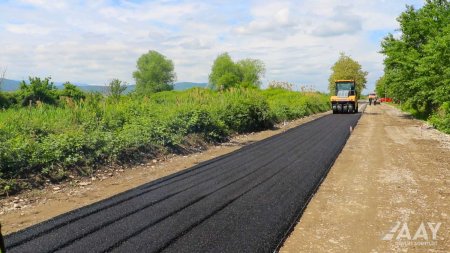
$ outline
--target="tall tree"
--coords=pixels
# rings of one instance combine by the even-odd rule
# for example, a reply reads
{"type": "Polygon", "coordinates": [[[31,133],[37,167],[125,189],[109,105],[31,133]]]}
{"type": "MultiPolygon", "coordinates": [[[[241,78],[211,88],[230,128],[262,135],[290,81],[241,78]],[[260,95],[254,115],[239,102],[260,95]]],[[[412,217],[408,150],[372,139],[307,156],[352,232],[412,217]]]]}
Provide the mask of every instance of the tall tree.
{"type": "Polygon", "coordinates": [[[239,61],[235,63],[231,58],[228,53],[223,53],[218,56],[213,63],[209,77],[209,84],[210,88],[214,89],[221,90],[227,89],[233,87],[251,87],[256,88],[260,87],[261,83],[261,79],[265,72],[265,67],[263,62],[259,60],[255,59],[244,59],[239,61]]]}
{"type": "Polygon", "coordinates": [[[362,70],[362,66],[356,61],[350,57],[341,52],[338,60],[331,68],[332,72],[329,78],[329,90],[332,95],[335,91],[335,80],[355,80],[356,82],[357,88],[360,92],[366,87],[367,79],[368,72],[362,70]]]}
{"type": "Polygon", "coordinates": [[[240,72],[241,72],[242,78],[240,85],[242,87],[258,87],[258,89],[261,85],[261,78],[264,76],[265,72],[265,67],[264,63],[260,60],[256,59],[252,59],[248,58],[250,59],[246,59],[238,61],[237,65],[240,72]]]}
{"type": "Polygon", "coordinates": [[[144,54],[138,59],[137,64],[137,70],[132,74],[136,81],[136,92],[140,94],[146,94],[168,90],[172,90],[174,83],[176,79],[176,75],[174,71],[174,65],[172,61],[156,51],[150,50],[148,53],[144,54]]]}
{"type": "Polygon", "coordinates": [[[212,66],[211,72],[209,76],[209,84],[210,88],[219,90],[223,90],[227,89],[231,87],[235,87],[242,79],[241,75],[238,68],[231,58],[228,53],[224,53],[217,56],[212,66]]]}

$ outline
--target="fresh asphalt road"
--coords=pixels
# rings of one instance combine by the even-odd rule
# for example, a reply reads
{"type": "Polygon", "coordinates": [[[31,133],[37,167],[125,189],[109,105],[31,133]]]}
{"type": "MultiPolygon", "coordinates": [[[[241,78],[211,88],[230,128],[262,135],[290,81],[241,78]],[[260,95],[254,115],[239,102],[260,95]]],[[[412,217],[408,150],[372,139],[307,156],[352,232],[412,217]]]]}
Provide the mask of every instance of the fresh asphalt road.
{"type": "Polygon", "coordinates": [[[234,152],[200,164],[191,168],[146,184],[94,204],[72,211],[5,237],[8,252],[180,252],[273,252],[282,241],[339,154],[350,134],[350,126],[354,127],[361,114],[332,114],[320,118],[259,142],[254,143],[234,152]]]}

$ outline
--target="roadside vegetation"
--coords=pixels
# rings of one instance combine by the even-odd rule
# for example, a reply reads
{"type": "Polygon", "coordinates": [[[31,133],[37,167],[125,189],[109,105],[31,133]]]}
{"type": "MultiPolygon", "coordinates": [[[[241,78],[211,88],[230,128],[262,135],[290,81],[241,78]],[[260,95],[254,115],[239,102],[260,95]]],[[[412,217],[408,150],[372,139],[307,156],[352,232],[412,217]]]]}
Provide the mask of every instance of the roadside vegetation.
{"type": "Polygon", "coordinates": [[[388,35],[381,43],[383,53],[386,57],[384,61],[385,73],[377,82],[376,89],[378,95],[393,98],[395,102],[400,104],[402,109],[421,119],[427,120],[438,129],[450,134],[450,5],[449,1],[433,0],[428,0],[423,7],[419,9],[409,6],[397,19],[400,24],[401,36],[388,35]]]}
{"type": "Polygon", "coordinates": [[[328,79],[329,83],[329,92],[334,95],[336,87],[335,80],[355,80],[356,84],[356,88],[359,93],[360,94],[366,86],[367,81],[366,76],[367,78],[368,73],[367,71],[363,71],[360,63],[353,59],[349,56],[342,52],[341,51],[339,58],[331,68],[332,72],[328,79]]]}
{"type": "Polygon", "coordinates": [[[277,123],[328,110],[328,96],[317,92],[297,92],[289,90],[282,86],[275,86],[265,90],[259,90],[260,80],[264,67],[260,61],[249,59],[236,63],[230,68],[216,68],[217,59],[213,65],[210,78],[219,80],[212,89],[195,88],[184,91],[171,91],[175,75],[171,61],[153,50],[139,58],[137,65],[138,70],[134,74],[138,88],[132,94],[122,95],[127,84],[117,79],[111,80],[107,85],[109,91],[107,96],[97,93],[86,93],[70,83],[66,83],[63,90],[57,90],[49,78],[30,78],[28,82],[22,82],[20,90],[12,93],[1,93],[6,102],[1,105],[4,109],[0,114],[0,194],[14,193],[25,188],[40,187],[48,180],[55,183],[65,179],[71,175],[91,176],[100,166],[130,164],[163,154],[190,152],[200,145],[225,141],[234,134],[251,132],[271,128],[277,123]],[[236,77],[230,78],[229,69],[235,71],[236,77]],[[161,65],[168,65],[161,69],[161,65]]]}

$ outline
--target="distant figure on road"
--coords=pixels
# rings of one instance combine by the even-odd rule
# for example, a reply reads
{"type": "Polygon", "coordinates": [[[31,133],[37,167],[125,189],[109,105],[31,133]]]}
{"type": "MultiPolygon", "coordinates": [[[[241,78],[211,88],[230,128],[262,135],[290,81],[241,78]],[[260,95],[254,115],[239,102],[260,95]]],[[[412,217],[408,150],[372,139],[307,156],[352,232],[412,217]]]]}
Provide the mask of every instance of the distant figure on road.
{"type": "Polygon", "coordinates": [[[372,105],[372,100],[374,103],[375,106],[376,98],[376,94],[374,93],[370,93],[368,97],[369,99],[369,105],[372,105]]]}

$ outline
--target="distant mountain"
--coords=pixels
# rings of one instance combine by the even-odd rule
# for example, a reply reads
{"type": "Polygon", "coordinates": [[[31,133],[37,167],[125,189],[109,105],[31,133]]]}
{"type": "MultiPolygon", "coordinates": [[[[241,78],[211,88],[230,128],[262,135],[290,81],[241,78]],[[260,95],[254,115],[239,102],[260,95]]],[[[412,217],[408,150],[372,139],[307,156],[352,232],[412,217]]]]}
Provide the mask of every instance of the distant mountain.
{"type": "MultiPolygon", "coordinates": [[[[174,90],[184,90],[189,89],[194,87],[198,87],[207,88],[208,83],[183,82],[182,82],[174,83],[174,90]]],[[[20,85],[20,81],[13,80],[5,79],[0,87],[0,90],[5,91],[14,91],[19,89],[20,85]]],[[[107,91],[107,86],[96,85],[80,84],[76,84],[79,88],[85,91],[90,92],[95,92],[106,93],[107,91]]],[[[136,85],[129,85],[125,91],[127,93],[134,91],[136,85]]],[[[63,89],[63,83],[59,82],[54,82],[55,86],[59,89],[63,89]]]]}
{"type": "Polygon", "coordinates": [[[204,83],[186,82],[179,82],[174,84],[174,90],[184,90],[189,89],[194,87],[198,87],[205,88],[208,86],[208,83],[204,83]]]}
{"type": "Polygon", "coordinates": [[[19,89],[20,85],[20,81],[13,80],[7,79],[3,79],[2,84],[1,82],[0,90],[3,91],[14,91],[19,89]]]}

